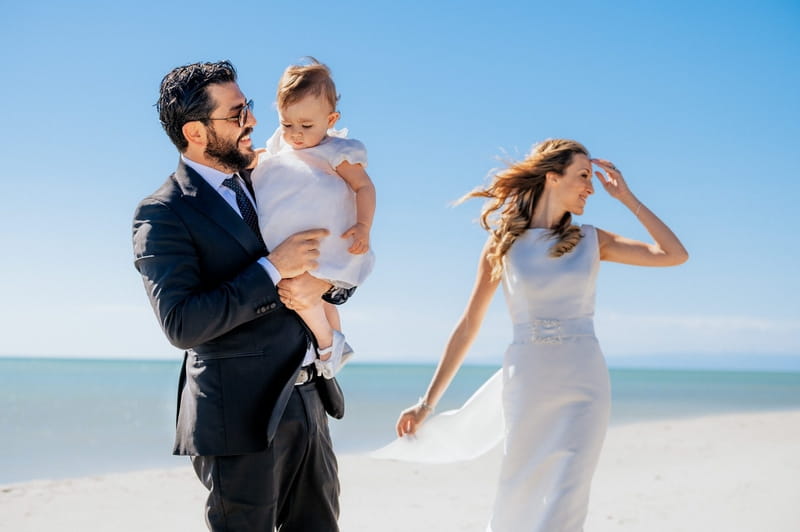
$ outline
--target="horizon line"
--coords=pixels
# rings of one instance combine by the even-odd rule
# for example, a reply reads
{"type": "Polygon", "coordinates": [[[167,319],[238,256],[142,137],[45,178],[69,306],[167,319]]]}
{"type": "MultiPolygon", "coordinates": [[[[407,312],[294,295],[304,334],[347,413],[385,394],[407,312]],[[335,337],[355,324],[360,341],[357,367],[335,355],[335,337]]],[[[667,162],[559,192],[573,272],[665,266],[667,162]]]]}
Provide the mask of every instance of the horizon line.
{"type": "MultiPolygon", "coordinates": [[[[733,372],[765,372],[800,373],[800,354],[770,354],[756,355],[719,353],[699,355],[679,354],[621,355],[606,357],[608,368],[618,370],[712,371],[733,372]]],[[[143,357],[119,356],[14,354],[0,353],[0,360],[24,360],[88,362],[127,362],[182,363],[181,357],[143,357]]],[[[403,360],[388,359],[384,360],[355,360],[346,364],[350,366],[372,366],[435,367],[439,361],[403,360]]],[[[464,361],[463,366],[470,367],[500,367],[503,359],[495,360],[483,359],[464,361]]]]}

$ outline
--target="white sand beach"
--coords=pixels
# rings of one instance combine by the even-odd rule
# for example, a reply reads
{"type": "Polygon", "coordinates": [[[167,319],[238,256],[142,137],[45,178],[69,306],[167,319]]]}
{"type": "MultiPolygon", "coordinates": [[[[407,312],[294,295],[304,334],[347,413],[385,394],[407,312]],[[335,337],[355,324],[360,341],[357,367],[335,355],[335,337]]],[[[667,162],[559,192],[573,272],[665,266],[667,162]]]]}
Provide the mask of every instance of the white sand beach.
{"type": "MultiPolygon", "coordinates": [[[[800,530],[800,410],[784,412],[750,413],[642,423],[613,427],[609,432],[595,481],[586,531],[709,532],[765,531],[788,532],[800,530]]],[[[188,465],[177,469],[128,473],[66,480],[40,481],[0,486],[0,530],[19,532],[51,530],[66,531],[205,531],[202,514],[205,492],[188,465]]],[[[490,511],[500,455],[498,450],[470,463],[432,466],[380,461],[357,455],[340,456],[342,492],[342,532],[384,532],[426,530],[462,532],[484,530],[490,511]]]]}

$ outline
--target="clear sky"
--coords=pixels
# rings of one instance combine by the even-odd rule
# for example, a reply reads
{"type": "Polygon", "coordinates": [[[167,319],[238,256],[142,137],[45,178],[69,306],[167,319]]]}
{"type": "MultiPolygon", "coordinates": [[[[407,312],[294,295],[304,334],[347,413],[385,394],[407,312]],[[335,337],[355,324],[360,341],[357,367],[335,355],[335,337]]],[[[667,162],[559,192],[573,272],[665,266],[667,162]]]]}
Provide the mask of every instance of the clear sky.
{"type": "MultiPolygon", "coordinates": [[[[161,334],[131,260],[130,221],[137,202],[160,185],[176,167],[177,153],[158,124],[154,106],[161,77],[175,66],[201,60],[230,59],[239,70],[241,88],[256,104],[255,144],[262,144],[278,124],[273,104],[276,82],[285,66],[309,54],[331,66],[340,94],[341,125],[366,144],[379,201],[372,240],[379,261],[373,275],[342,310],[346,332],[361,361],[436,361],[471,289],[484,233],[475,222],[481,202],[452,207],[452,201],[482,182],[501,157],[521,158],[533,143],[548,137],[573,137],[622,169],[634,193],[673,228],[692,254],[689,263],[674,269],[646,269],[603,263],[598,287],[597,330],[610,360],[670,360],[690,364],[700,358],[722,368],[743,356],[755,356],[755,366],[800,365],[800,289],[797,215],[800,132],[800,5],[795,1],[731,2],[379,2],[371,1],[304,2],[4,1],[0,13],[0,98],[4,102],[0,127],[0,157],[2,161],[0,355],[180,358],[161,334]]],[[[598,188],[580,221],[631,237],[647,237],[631,213],[598,188]]],[[[499,292],[468,361],[499,361],[511,331],[499,292]]]]}

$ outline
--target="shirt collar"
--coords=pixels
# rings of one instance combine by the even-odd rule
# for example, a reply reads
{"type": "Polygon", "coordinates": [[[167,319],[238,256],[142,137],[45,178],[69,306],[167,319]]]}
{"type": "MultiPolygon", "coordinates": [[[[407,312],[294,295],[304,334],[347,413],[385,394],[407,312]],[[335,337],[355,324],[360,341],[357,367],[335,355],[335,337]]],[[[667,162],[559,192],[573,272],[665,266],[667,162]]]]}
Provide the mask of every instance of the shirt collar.
{"type": "Polygon", "coordinates": [[[223,186],[223,181],[235,174],[231,173],[226,173],[202,164],[187,158],[185,155],[181,154],[181,160],[188,166],[194,170],[207,182],[216,189],[218,189],[223,186]]]}

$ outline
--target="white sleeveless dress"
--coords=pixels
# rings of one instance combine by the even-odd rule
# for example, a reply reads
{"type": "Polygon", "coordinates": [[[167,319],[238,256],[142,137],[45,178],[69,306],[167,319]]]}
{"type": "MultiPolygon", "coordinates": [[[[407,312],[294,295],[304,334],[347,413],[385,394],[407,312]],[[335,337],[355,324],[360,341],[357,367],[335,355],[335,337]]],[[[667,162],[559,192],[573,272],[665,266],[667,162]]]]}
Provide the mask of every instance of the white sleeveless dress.
{"type": "Polygon", "coordinates": [[[348,252],[353,239],[344,239],[340,236],[356,223],[355,193],[334,169],[345,161],[367,167],[367,154],[364,145],[357,140],[345,138],[346,130],[328,130],[328,136],[317,146],[298,150],[294,149],[284,141],[279,128],[267,142],[265,153],[251,175],[257,207],[260,229],[267,248],[271,250],[293,233],[310,229],[327,228],[331,234],[322,240],[320,246],[319,269],[308,272],[318,278],[333,282],[338,286],[346,288],[361,285],[373,269],[375,257],[371,250],[364,254],[356,255],[348,252]]]}
{"type": "Polygon", "coordinates": [[[570,253],[558,258],[548,256],[553,241],[546,229],[531,229],[522,234],[511,247],[505,259],[503,287],[513,326],[514,340],[505,353],[502,370],[486,383],[461,409],[436,416],[422,425],[416,439],[403,438],[374,453],[374,457],[416,461],[450,461],[474,457],[477,451],[489,449],[503,428],[494,425],[487,430],[485,416],[497,411],[501,400],[504,420],[504,453],[492,518],[488,530],[495,532],[581,532],[587,513],[590,485],[605,435],[610,411],[610,391],[607,367],[593,329],[595,282],[599,266],[599,248],[595,227],[583,224],[581,231],[584,236],[570,253]],[[425,460],[423,455],[448,455],[444,460],[425,460]]]}

